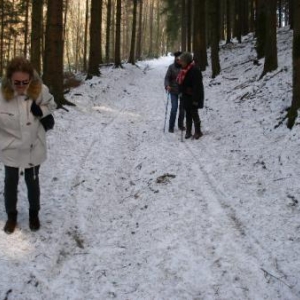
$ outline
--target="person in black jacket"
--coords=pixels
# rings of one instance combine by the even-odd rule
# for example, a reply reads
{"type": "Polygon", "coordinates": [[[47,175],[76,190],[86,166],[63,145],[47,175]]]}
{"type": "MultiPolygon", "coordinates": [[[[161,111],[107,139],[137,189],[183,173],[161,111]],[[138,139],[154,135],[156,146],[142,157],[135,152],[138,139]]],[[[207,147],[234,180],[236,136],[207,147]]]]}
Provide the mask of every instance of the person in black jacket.
{"type": "Polygon", "coordinates": [[[177,80],[179,86],[179,90],[181,94],[181,101],[183,102],[183,106],[186,113],[186,132],[185,139],[192,137],[192,124],[194,123],[195,132],[193,138],[198,139],[203,135],[200,127],[201,123],[198,111],[199,108],[203,108],[204,100],[204,90],[201,71],[194,63],[192,55],[188,52],[183,52],[180,57],[180,61],[182,69],[178,75],[177,80]]]}
{"type": "Polygon", "coordinates": [[[183,53],[179,51],[174,53],[174,63],[173,63],[169,66],[166,74],[164,80],[164,85],[167,92],[170,93],[171,103],[171,109],[169,123],[169,132],[173,133],[176,119],[176,116],[178,108],[178,101],[179,103],[178,129],[182,130],[186,130],[183,124],[184,120],[184,110],[182,106],[181,102],[179,98],[179,91],[178,84],[176,81],[176,79],[181,69],[181,66],[179,62],[179,57],[183,53]]]}

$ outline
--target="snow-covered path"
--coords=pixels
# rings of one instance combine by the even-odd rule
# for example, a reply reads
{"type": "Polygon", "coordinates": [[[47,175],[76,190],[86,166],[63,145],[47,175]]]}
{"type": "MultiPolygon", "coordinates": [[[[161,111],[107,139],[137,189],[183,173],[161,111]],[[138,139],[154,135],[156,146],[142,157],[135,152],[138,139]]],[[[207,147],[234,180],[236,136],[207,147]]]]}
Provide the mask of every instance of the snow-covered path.
{"type": "MultiPolygon", "coordinates": [[[[91,130],[96,135],[86,144],[88,151],[84,153],[80,165],[80,171],[74,182],[75,190],[72,194],[75,211],[62,227],[68,230],[84,253],[82,257],[71,253],[59,260],[58,268],[61,273],[55,280],[56,298],[63,294],[66,283],[70,286],[75,279],[81,276],[80,284],[76,284],[74,289],[78,299],[98,294],[100,299],[113,295],[121,300],[127,297],[131,299],[187,299],[201,297],[214,299],[222,287],[222,293],[228,294],[228,289],[235,297],[248,299],[249,289],[241,275],[244,271],[252,274],[255,284],[260,284],[255,278],[258,270],[243,264],[245,255],[252,257],[239,246],[242,237],[218,202],[219,194],[215,191],[206,173],[199,173],[203,167],[197,158],[201,144],[180,143],[178,131],[175,136],[167,136],[163,133],[161,121],[164,110],[164,92],[161,88],[161,97],[152,94],[152,86],[146,85],[149,80],[153,86],[161,86],[164,73],[160,69],[152,68],[137,82],[129,82],[126,91],[126,99],[121,96],[119,107],[100,110],[101,106],[96,108],[99,112],[106,111],[110,112],[107,121],[97,130],[91,130]],[[230,265],[231,272],[227,274],[226,265],[234,263],[235,267],[230,265]],[[159,141],[168,138],[168,143],[159,143],[159,141]],[[242,256],[238,262],[238,253],[242,256]],[[87,259],[91,254],[94,259],[87,259]],[[157,172],[164,169],[165,173],[157,172]],[[166,200],[171,196],[171,202],[166,200]]],[[[65,253],[66,246],[64,239],[58,254],[65,253]]],[[[254,258],[254,264],[260,265],[254,258]]]]}
{"type": "MultiPolygon", "coordinates": [[[[238,151],[226,152],[231,144],[223,144],[222,136],[230,133],[222,123],[216,124],[214,120],[231,113],[234,105],[225,104],[220,117],[216,104],[225,92],[206,88],[206,98],[213,99],[201,113],[205,135],[198,141],[186,140],[182,142],[179,130],[172,134],[163,132],[166,97],[162,84],[166,69],[172,58],[158,60],[140,64],[140,68],[127,65],[123,70],[104,69],[102,76],[79,88],[69,96],[78,105],[69,112],[58,111],[56,115],[57,123],[55,130],[49,134],[49,158],[41,170],[43,200],[41,215],[42,229],[33,235],[28,229],[27,216],[26,189],[21,183],[19,210],[20,214],[19,229],[11,236],[0,233],[0,261],[2,277],[0,284],[0,299],[28,300],[41,299],[47,300],[116,299],[198,300],[215,299],[299,299],[298,275],[288,277],[277,258],[279,254],[272,251],[272,245],[251,229],[249,211],[241,205],[247,198],[249,187],[236,185],[242,174],[234,173],[241,159],[238,151]]],[[[1,214],[1,227],[5,222],[4,210],[1,214]]],[[[282,265],[291,267],[294,263],[290,260],[282,265]]],[[[298,251],[300,247],[294,245],[289,249],[294,249],[298,251]]],[[[238,142],[234,145],[239,148],[242,142],[238,142]]],[[[205,77],[207,87],[210,79],[205,77]]],[[[300,264],[294,264],[295,271],[300,264]]]]}

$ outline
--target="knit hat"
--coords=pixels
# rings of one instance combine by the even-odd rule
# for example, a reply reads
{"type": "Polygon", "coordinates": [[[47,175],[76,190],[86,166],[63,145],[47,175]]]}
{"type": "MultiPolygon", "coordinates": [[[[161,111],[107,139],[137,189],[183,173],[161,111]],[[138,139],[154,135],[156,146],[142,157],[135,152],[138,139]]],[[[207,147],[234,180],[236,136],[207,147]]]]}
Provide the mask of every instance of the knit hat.
{"type": "Polygon", "coordinates": [[[180,55],[180,60],[186,63],[186,64],[190,64],[193,60],[193,58],[192,54],[188,52],[185,52],[180,55]]]}
{"type": "Polygon", "coordinates": [[[178,57],[183,53],[180,51],[175,52],[173,53],[174,57],[178,57]]]}

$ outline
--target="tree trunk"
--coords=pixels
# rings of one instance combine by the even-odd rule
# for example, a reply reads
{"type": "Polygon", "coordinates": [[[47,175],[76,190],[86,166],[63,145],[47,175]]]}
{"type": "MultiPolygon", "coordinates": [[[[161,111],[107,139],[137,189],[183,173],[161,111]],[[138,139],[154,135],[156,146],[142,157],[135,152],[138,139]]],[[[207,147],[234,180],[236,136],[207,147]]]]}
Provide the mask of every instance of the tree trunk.
{"type": "Polygon", "coordinates": [[[63,18],[63,40],[65,41],[64,50],[67,60],[67,61],[69,72],[71,72],[70,60],[70,56],[69,52],[70,48],[70,42],[67,38],[67,28],[66,23],[67,25],[68,14],[69,6],[68,4],[69,0],[64,0],[63,18]]]}
{"type": "Polygon", "coordinates": [[[240,2],[243,0],[235,0],[235,34],[234,36],[236,37],[239,43],[241,43],[242,32],[242,28],[241,11],[241,7],[242,3],[240,2]]]}
{"type": "Polygon", "coordinates": [[[136,55],[137,59],[141,60],[142,58],[142,35],[143,29],[142,31],[143,22],[142,24],[143,18],[143,1],[145,0],[139,0],[139,26],[138,33],[137,46],[136,55]]]}
{"type": "Polygon", "coordinates": [[[220,3],[219,20],[219,26],[220,24],[219,32],[220,30],[219,34],[220,40],[225,40],[225,14],[226,6],[226,2],[225,0],[221,0],[220,3]]]}
{"type": "Polygon", "coordinates": [[[240,6],[241,24],[241,34],[243,35],[247,35],[249,32],[249,0],[241,0],[240,6]]]}
{"type": "Polygon", "coordinates": [[[43,24],[43,0],[32,0],[32,17],[31,22],[32,26],[31,39],[31,52],[30,56],[31,58],[31,62],[34,67],[39,74],[41,73],[41,60],[42,46],[43,24]]]}
{"type": "Polygon", "coordinates": [[[50,91],[53,95],[58,107],[61,107],[65,104],[69,104],[69,102],[65,100],[63,90],[63,0],[48,0],[46,33],[45,48],[44,66],[43,79],[45,83],[49,88],[50,91]]]}
{"type": "Polygon", "coordinates": [[[160,55],[162,54],[160,42],[161,40],[161,35],[160,35],[162,31],[161,28],[161,22],[160,5],[161,1],[158,1],[157,4],[157,14],[156,12],[157,19],[156,34],[156,38],[155,53],[156,57],[162,56],[160,55]]]}
{"type": "Polygon", "coordinates": [[[182,9],[181,26],[181,44],[182,50],[183,52],[187,51],[187,16],[186,5],[186,1],[184,0],[181,1],[182,9]]]}
{"type": "Polygon", "coordinates": [[[186,4],[187,20],[187,51],[190,52],[192,51],[192,0],[186,0],[186,4]]]}
{"type": "Polygon", "coordinates": [[[85,24],[84,41],[83,58],[83,71],[86,72],[87,72],[87,56],[88,38],[88,33],[89,15],[89,0],[86,0],[85,20],[85,24]]]}
{"type": "Polygon", "coordinates": [[[128,62],[134,65],[135,63],[135,53],[136,35],[136,29],[137,11],[137,4],[138,0],[133,0],[133,14],[132,31],[131,42],[130,53],[128,62]]]}
{"type": "Polygon", "coordinates": [[[152,58],[154,57],[153,52],[153,38],[154,26],[153,22],[154,14],[154,0],[151,0],[150,9],[150,21],[151,19],[150,25],[150,29],[149,44],[148,57],[152,58]]]}
{"type": "Polygon", "coordinates": [[[207,60],[206,41],[206,11],[205,0],[197,0],[199,1],[194,1],[193,5],[193,10],[194,14],[193,17],[194,21],[193,40],[193,45],[194,59],[196,64],[200,67],[201,71],[205,71],[206,68],[208,64],[207,60]]]}
{"type": "Polygon", "coordinates": [[[1,24],[0,45],[0,77],[4,76],[3,75],[3,67],[4,61],[3,63],[4,51],[4,3],[2,0],[0,3],[1,20],[1,24]]]}
{"type": "Polygon", "coordinates": [[[132,33],[132,28],[131,24],[132,22],[130,18],[132,14],[132,5],[134,0],[123,0],[124,5],[123,3],[122,15],[123,13],[122,19],[123,19],[121,31],[122,35],[121,58],[123,59],[124,57],[129,58],[128,52],[129,54],[130,52],[130,44],[131,42],[130,37],[132,33]]]}
{"type": "Polygon", "coordinates": [[[281,28],[282,26],[282,1],[280,0],[278,0],[278,27],[281,28]]]}
{"type": "Polygon", "coordinates": [[[269,0],[257,0],[256,24],[256,46],[257,58],[260,59],[264,57],[265,55],[266,32],[266,4],[265,2],[269,0]]]}
{"type": "Polygon", "coordinates": [[[106,31],[106,39],[105,56],[106,54],[105,59],[106,63],[109,63],[110,59],[110,52],[111,46],[110,48],[111,40],[111,24],[112,6],[112,0],[108,0],[107,5],[107,14],[106,31]]]}
{"type": "Polygon", "coordinates": [[[277,21],[276,12],[277,0],[266,0],[266,17],[265,30],[266,34],[265,39],[265,58],[264,69],[260,78],[261,78],[267,73],[275,70],[278,68],[277,47],[277,24],[276,19],[277,21]]]}
{"type": "Polygon", "coordinates": [[[212,74],[212,78],[214,78],[218,75],[219,75],[221,70],[219,58],[219,40],[220,42],[219,35],[219,1],[221,0],[211,0],[210,7],[211,30],[211,54],[212,74]]]}
{"type": "Polygon", "coordinates": [[[92,0],[91,3],[91,13],[90,36],[90,46],[89,59],[87,79],[91,79],[94,76],[100,76],[100,68],[99,66],[102,61],[101,50],[101,24],[102,16],[101,18],[102,12],[102,0],[92,0]]]}
{"type": "Polygon", "coordinates": [[[295,16],[297,15],[293,14],[293,9],[292,9],[294,5],[294,1],[295,2],[299,0],[289,0],[289,20],[290,28],[293,29],[294,27],[294,16],[295,16]]]}
{"type": "Polygon", "coordinates": [[[252,32],[254,31],[255,25],[255,17],[254,10],[255,4],[255,0],[250,0],[249,7],[249,31],[252,32]]]}
{"type": "Polygon", "coordinates": [[[116,28],[115,47],[115,68],[119,68],[122,67],[121,58],[121,23],[122,9],[122,5],[121,0],[117,0],[116,20],[116,28]]]}
{"type": "Polygon", "coordinates": [[[231,30],[232,32],[231,27],[231,1],[233,0],[227,0],[226,3],[226,44],[229,44],[231,41],[231,30]]]}
{"type": "Polygon", "coordinates": [[[24,57],[27,57],[28,53],[28,45],[29,27],[29,0],[27,0],[24,2],[25,8],[25,19],[24,24],[25,22],[24,31],[24,46],[23,53],[24,57]]]}
{"type": "MultiPolygon", "coordinates": [[[[292,129],[295,123],[295,121],[298,115],[298,110],[300,107],[300,22],[294,22],[293,43],[293,95],[291,107],[288,113],[288,122],[287,124],[288,128],[292,129]]],[[[300,16],[300,1],[294,1],[293,6],[293,11],[294,15],[293,16],[294,20],[299,20],[300,16]]]]}

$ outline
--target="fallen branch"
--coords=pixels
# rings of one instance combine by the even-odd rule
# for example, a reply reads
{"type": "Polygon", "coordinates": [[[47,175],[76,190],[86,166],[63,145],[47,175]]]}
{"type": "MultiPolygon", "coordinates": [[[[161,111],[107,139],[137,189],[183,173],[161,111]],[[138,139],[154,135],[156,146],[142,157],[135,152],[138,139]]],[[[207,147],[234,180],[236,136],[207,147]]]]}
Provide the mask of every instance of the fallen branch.
{"type": "Polygon", "coordinates": [[[268,78],[270,79],[274,77],[285,70],[286,69],[280,69],[280,70],[268,78]]]}
{"type": "Polygon", "coordinates": [[[75,188],[85,182],[85,180],[82,180],[82,181],[74,185],[73,185],[72,189],[75,188]]]}
{"type": "Polygon", "coordinates": [[[276,129],[283,124],[286,119],[287,119],[288,115],[285,116],[281,119],[283,120],[280,120],[278,124],[274,126],[274,129],[276,129]]]}
{"type": "MultiPolygon", "coordinates": [[[[271,79],[280,73],[284,71],[287,71],[285,70],[287,69],[283,68],[281,69],[269,77],[265,79],[268,80],[270,80],[271,79]]],[[[260,80],[269,72],[264,72],[260,75],[259,80],[260,80]]]]}
{"type": "MultiPolygon", "coordinates": [[[[285,282],[279,277],[275,276],[264,269],[262,268],[260,269],[264,272],[264,276],[267,278],[268,276],[273,278],[279,281],[291,289],[293,287],[291,286],[285,282]]],[[[282,276],[285,277],[287,276],[282,276]]]]}
{"type": "Polygon", "coordinates": [[[233,88],[233,90],[240,89],[240,88],[243,89],[247,87],[249,87],[249,85],[245,83],[243,83],[233,88]]]}
{"type": "Polygon", "coordinates": [[[238,80],[240,78],[231,78],[225,77],[223,76],[224,79],[231,80],[238,80]]]}
{"type": "Polygon", "coordinates": [[[241,98],[240,101],[241,101],[251,93],[249,92],[245,93],[241,98]]]}
{"type": "Polygon", "coordinates": [[[242,65],[246,64],[250,62],[254,62],[254,59],[251,59],[243,62],[228,66],[228,67],[222,69],[222,71],[226,70],[230,68],[234,68],[239,66],[242,65]]]}
{"type": "Polygon", "coordinates": [[[4,300],[8,300],[8,297],[11,292],[12,294],[12,289],[9,289],[6,293],[6,295],[4,299],[4,300]]]}

